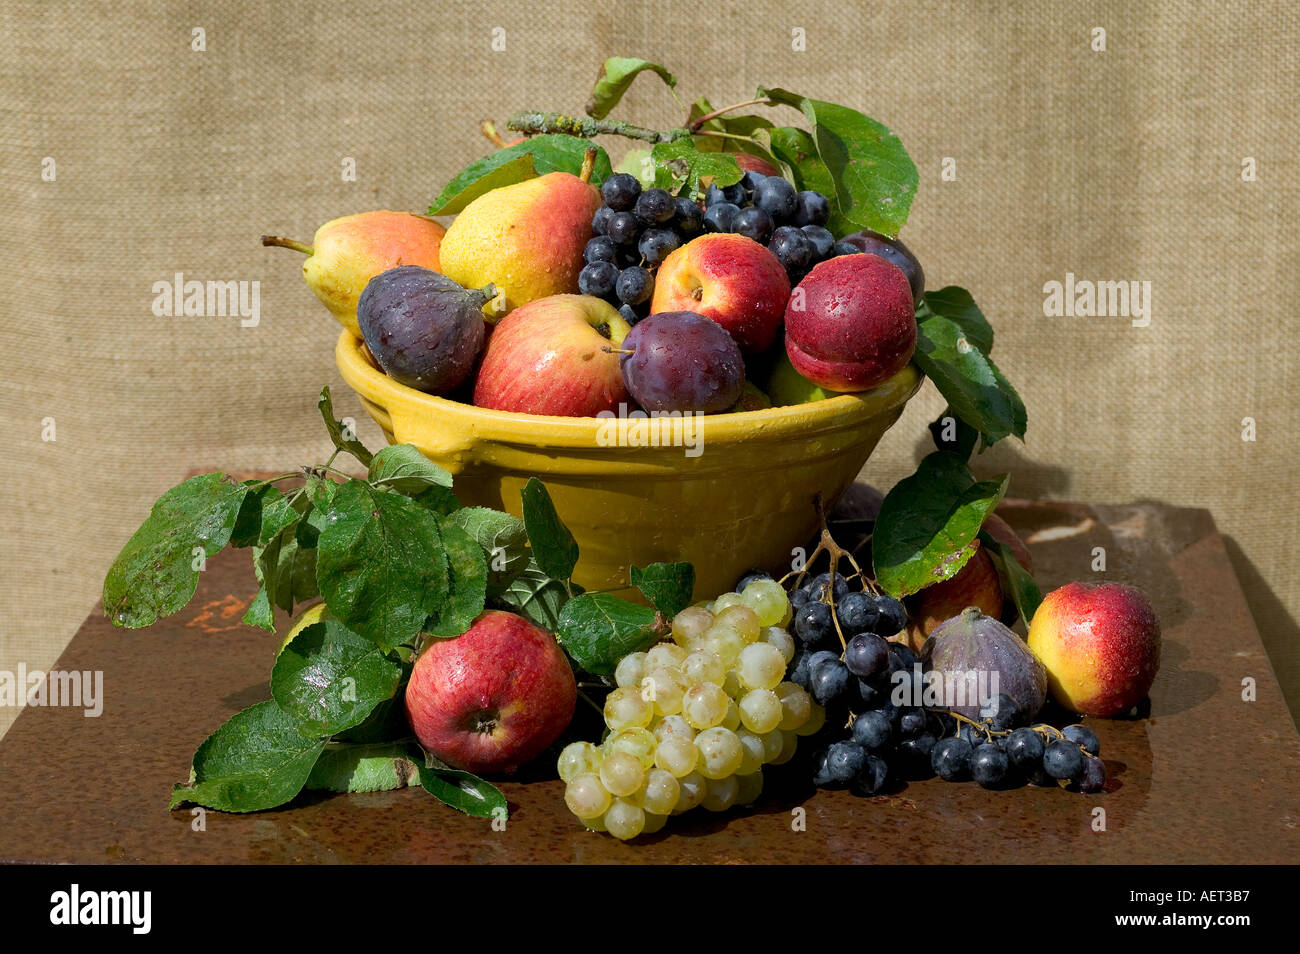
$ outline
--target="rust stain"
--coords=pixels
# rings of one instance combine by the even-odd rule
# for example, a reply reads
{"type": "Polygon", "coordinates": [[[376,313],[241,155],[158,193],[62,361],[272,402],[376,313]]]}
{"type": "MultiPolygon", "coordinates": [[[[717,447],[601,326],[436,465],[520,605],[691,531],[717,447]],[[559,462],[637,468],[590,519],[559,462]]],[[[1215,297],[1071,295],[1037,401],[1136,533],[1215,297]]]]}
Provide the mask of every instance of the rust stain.
{"type": "Polygon", "coordinates": [[[220,600],[207,602],[201,606],[195,616],[185,624],[187,628],[197,628],[207,632],[220,632],[238,628],[243,625],[241,619],[249,604],[230,593],[220,600]]]}

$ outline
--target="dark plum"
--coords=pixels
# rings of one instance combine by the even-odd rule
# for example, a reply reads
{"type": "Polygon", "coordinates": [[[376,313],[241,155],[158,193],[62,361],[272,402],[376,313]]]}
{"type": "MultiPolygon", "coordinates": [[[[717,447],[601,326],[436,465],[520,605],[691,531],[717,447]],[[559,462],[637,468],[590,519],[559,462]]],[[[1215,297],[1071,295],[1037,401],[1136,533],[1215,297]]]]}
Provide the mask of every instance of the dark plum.
{"type": "Polygon", "coordinates": [[[842,237],[837,244],[846,244],[854,246],[862,252],[876,255],[890,262],[903,271],[909,282],[915,301],[919,301],[924,291],[925,283],[923,270],[915,255],[899,240],[890,238],[870,230],[864,230],[842,237]]]}
{"type": "Polygon", "coordinates": [[[442,274],[417,266],[400,266],[377,275],[368,282],[358,300],[357,319],[364,340],[374,358],[390,377],[402,384],[433,394],[448,394],[468,377],[483,347],[487,332],[481,308],[496,294],[493,285],[481,290],[468,290],[442,274]]]}
{"type": "Polygon", "coordinates": [[[637,324],[624,340],[622,348],[633,353],[622,355],[621,362],[622,376],[628,391],[646,411],[715,413],[729,410],[741,396],[745,381],[743,357],[731,335],[714,321],[692,312],[665,312],[652,315],[637,324]]]}

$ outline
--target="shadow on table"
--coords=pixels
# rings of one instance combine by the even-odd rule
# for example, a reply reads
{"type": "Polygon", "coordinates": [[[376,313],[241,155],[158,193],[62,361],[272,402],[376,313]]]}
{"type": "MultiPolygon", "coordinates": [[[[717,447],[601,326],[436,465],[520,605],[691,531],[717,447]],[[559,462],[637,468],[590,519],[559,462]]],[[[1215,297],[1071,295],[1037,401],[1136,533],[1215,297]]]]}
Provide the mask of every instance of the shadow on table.
{"type": "Polygon", "coordinates": [[[1300,662],[1300,628],[1261,574],[1233,537],[1222,535],[1226,550],[1245,595],[1246,601],[1281,688],[1284,700],[1295,723],[1300,724],[1300,662]]]}

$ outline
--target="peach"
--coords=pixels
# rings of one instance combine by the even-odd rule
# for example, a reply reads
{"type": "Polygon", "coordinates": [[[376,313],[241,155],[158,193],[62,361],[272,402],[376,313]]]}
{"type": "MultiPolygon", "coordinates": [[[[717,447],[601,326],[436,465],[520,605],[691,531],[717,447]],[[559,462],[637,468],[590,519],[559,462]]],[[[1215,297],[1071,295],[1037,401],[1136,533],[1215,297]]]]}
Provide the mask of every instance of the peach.
{"type": "Polygon", "coordinates": [[[729,332],[744,354],[755,354],[768,348],[776,337],[790,293],[789,279],[784,268],[768,248],[746,237],[734,234],[716,233],[698,237],[670,253],[659,267],[650,313],[689,311],[711,318],[729,332]]]}
{"type": "Polygon", "coordinates": [[[1052,591],[1042,601],[1029,628],[1028,645],[1047,668],[1049,692],[1056,703],[1078,714],[1107,717],[1123,714],[1147,696],[1160,665],[1161,631],[1156,613],[1144,595],[1135,588],[1117,583],[1093,584],[1074,582],[1052,591]]]}
{"type": "Polygon", "coordinates": [[[906,276],[897,267],[874,255],[844,255],[816,264],[791,295],[785,313],[785,340],[787,353],[796,372],[824,389],[843,392],[862,391],[878,385],[903,368],[910,361],[916,346],[917,334],[912,295],[906,276]]]}

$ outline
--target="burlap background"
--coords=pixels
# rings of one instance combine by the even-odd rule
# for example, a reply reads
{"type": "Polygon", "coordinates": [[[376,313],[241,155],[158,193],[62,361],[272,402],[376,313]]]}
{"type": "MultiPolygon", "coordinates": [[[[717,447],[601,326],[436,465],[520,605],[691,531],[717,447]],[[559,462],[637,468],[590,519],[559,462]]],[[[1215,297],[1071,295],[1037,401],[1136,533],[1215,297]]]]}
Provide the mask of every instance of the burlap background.
{"type": "MultiPolygon", "coordinates": [[[[106,566],[157,495],[193,468],[276,468],[320,459],[323,438],[312,403],[321,383],[333,384],[341,413],[364,417],[331,363],[336,326],[301,283],[297,255],[257,245],[263,230],[309,239],[319,222],[373,206],[422,210],[452,173],[486,149],[476,122],[529,106],[580,112],[599,61],[614,53],[658,59],[677,72],[684,97],[707,93],[717,105],[748,98],[761,82],[859,106],[900,134],[922,173],[906,240],[924,261],[930,285],[965,284],[997,326],[996,356],[1030,408],[1028,444],[999,446],[979,467],[1014,471],[1013,493],[1118,502],[1142,498],[1210,508],[1227,537],[1259,626],[1294,707],[1300,699],[1297,479],[1296,244],[1298,11],[1293,4],[1021,4],[681,2],[291,4],[250,2],[78,4],[6,1],[0,9],[1,315],[0,417],[6,425],[0,554],[0,668],[49,666],[96,599],[106,566]],[[1042,285],[1069,272],[1095,280],[1150,280],[1155,304],[1150,328],[1133,328],[1126,318],[1044,318],[1042,285]],[[237,318],[155,318],[151,285],[180,271],[188,278],[261,282],[261,324],[243,329],[237,318]],[[343,157],[356,159],[357,182],[340,181],[343,157]],[[940,181],[942,157],[956,159],[957,180],[940,181]],[[1107,30],[1105,53],[1089,48],[1093,27],[1107,30]],[[1242,441],[1243,417],[1256,419],[1258,441],[1242,441]],[[1242,182],[1243,158],[1254,157],[1259,180],[1242,182]],[[792,51],[792,29],[806,30],[807,52],[792,51]],[[194,27],[205,30],[206,51],[191,50],[194,27]],[[43,158],[56,161],[56,180],[41,179],[43,158]],[[54,419],[56,441],[42,441],[43,419],[54,419]],[[492,51],[495,28],[505,30],[505,51],[492,51]]],[[[940,400],[927,388],[880,447],[867,475],[886,486],[911,469],[940,400]]],[[[665,89],[646,78],[627,97],[620,115],[663,127],[681,120],[665,89]]],[[[367,418],[362,436],[380,441],[367,418]]]]}

